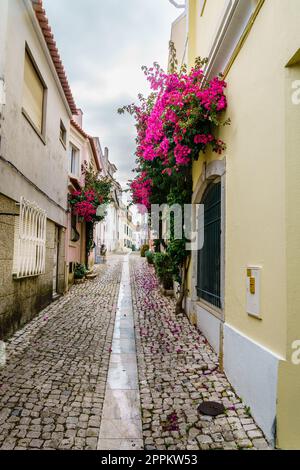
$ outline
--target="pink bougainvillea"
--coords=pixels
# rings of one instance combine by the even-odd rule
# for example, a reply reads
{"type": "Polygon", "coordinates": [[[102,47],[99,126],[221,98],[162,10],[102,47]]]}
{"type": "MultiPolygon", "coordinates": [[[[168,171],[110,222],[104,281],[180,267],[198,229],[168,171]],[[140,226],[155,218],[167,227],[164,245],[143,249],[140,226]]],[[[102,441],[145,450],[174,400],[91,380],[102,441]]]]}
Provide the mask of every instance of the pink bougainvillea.
{"type": "Polygon", "coordinates": [[[221,124],[220,115],[227,107],[227,102],[225,94],[226,83],[219,77],[215,77],[207,83],[202,67],[204,62],[199,62],[189,73],[184,67],[180,72],[166,73],[156,64],[150,69],[144,67],[144,71],[153,92],[148,99],[141,98],[140,104],[124,108],[135,116],[137,124],[137,141],[138,175],[131,185],[131,189],[134,202],[149,207],[152,194],[156,185],[155,168],[159,175],[168,178],[180,173],[182,168],[191,166],[192,161],[198,158],[201,151],[205,152],[209,145],[215,153],[222,153],[226,145],[215,134],[217,127],[221,124]]]}
{"type": "Polygon", "coordinates": [[[97,207],[103,203],[103,196],[96,193],[93,189],[89,189],[85,190],[84,188],[79,191],[74,191],[70,194],[69,198],[72,208],[72,213],[80,218],[86,222],[92,222],[95,220],[97,212],[97,207]]]}
{"type": "Polygon", "coordinates": [[[151,192],[151,186],[152,182],[150,178],[148,178],[146,173],[142,171],[142,174],[131,183],[131,188],[132,190],[135,195],[135,201],[143,206],[144,206],[149,209],[149,199],[151,192]]]}

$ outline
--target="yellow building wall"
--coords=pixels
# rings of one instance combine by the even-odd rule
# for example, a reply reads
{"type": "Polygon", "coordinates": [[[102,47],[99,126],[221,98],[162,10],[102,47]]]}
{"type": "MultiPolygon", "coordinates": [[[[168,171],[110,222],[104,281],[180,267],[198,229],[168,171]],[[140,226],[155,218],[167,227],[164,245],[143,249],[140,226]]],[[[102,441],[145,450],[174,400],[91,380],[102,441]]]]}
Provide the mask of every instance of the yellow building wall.
{"type": "Polygon", "coordinates": [[[189,0],[189,50],[188,55],[189,65],[193,64],[196,57],[200,57],[204,58],[208,56],[209,50],[213,42],[216,31],[220,24],[223,13],[228,3],[228,0],[208,0],[204,1],[196,0],[189,0]]]}
{"type": "MultiPolygon", "coordinates": [[[[291,72],[285,66],[300,46],[300,9],[298,0],[266,0],[257,17],[226,78],[229,107],[225,117],[231,117],[232,125],[222,129],[219,136],[227,143],[226,158],[226,225],[225,248],[225,321],[251,339],[284,359],[279,364],[277,411],[277,445],[282,448],[300,448],[300,366],[291,364],[292,342],[300,338],[300,182],[300,157],[299,107],[294,107],[287,122],[287,102],[290,98],[291,72]],[[262,267],[261,287],[261,321],[246,314],[246,265],[257,265],[262,267]]],[[[189,46],[188,50],[189,66],[193,65],[194,57],[206,56],[226,2],[219,0],[209,0],[201,18],[199,6],[202,2],[190,0],[189,33],[189,46]]],[[[208,154],[193,164],[193,183],[195,188],[202,170],[203,162],[218,157],[208,154]]],[[[191,292],[192,265],[188,277],[188,288],[191,292]]],[[[299,81],[300,69],[294,69],[294,79],[299,81]]]]}
{"type": "Polygon", "coordinates": [[[285,88],[286,108],[285,112],[286,124],[285,158],[286,202],[286,221],[287,259],[286,265],[287,287],[287,336],[286,341],[287,361],[280,363],[279,372],[278,395],[278,413],[277,417],[278,429],[278,442],[281,447],[289,449],[300,449],[300,365],[292,361],[294,355],[296,360],[300,360],[300,345],[295,345],[299,351],[293,348],[293,343],[299,341],[300,337],[300,227],[300,160],[299,156],[300,142],[299,124],[300,120],[300,103],[296,104],[292,102],[293,85],[300,77],[300,62],[286,69],[286,81],[285,88]]]}
{"type": "MultiPolygon", "coordinates": [[[[227,93],[229,105],[226,117],[231,117],[232,125],[222,129],[219,136],[227,143],[226,158],[226,232],[225,311],[226,321],[236,328],[278,354],[285,356],[286,334],[286,310],[285,241],[285,209],[284,150],[285,139],[284,126],[284,96],[285,64],[288,58],[274,24],[277,15],[278,28],[285,10],[277,0],[266,3],[257,19],[247,40],[240,52],[227,77],[228,89],[227,93]],[[246,265],[262,265],[261,302],[262,322],[246,314],[246,265]],[[276,101],[276,113],[272,111],[276,101]]],[[[211,42],[204,38],[208,33],[208,24],[203,29],[203,43],[201,39],[201,23],[205,24],[206,16],[212,32],[216,32],[222,8],[217,0],[208,1],[202,18],[197,14],[197,45],[194,55],[203,57],[208,53],[207,45],[211,42]]],[[[201,162],[196,162],[193,169],[194,186],[201,171],[201,162]]],[[[206,159],[217,158],[207,154],[206,159]]],[[[191,3],[199,6],[199,1],[191,3]]]]}
{"type": "Polygon", "coordinates": [[[284,145],[285,141],[284,88],[286,55],[274,23],[277,19],[278,29],[284,8],[277,0],[265,3],[244,46],[240,52],[227,77],[229,106],[228,113],[232,120],[232,125],[224,131],[223,137],[228,146],[227,157],[226,188],[226,258],[225,289],[226,321],[251,338],[281,356],[285,356],[286,330],[285,221],[284,145]],[[262,267],[261,282],[261,310],[262,322],[246,314],[246,265],[257,265],[262,267]]]}

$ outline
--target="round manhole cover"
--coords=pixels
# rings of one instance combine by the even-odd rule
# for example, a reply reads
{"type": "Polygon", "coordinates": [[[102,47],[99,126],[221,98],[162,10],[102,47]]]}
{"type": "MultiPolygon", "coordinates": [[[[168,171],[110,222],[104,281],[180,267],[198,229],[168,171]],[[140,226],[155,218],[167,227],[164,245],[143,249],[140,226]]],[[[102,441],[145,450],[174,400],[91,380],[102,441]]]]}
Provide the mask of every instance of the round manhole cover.
{"type": "Polygon", "coordinates": [[[211,401],[207,401],[201,403],[198,408],[198,412],[209,416],[217,416],[221,414],[224,414],[225,410],[225,408],[223,404],[211,401]]]}

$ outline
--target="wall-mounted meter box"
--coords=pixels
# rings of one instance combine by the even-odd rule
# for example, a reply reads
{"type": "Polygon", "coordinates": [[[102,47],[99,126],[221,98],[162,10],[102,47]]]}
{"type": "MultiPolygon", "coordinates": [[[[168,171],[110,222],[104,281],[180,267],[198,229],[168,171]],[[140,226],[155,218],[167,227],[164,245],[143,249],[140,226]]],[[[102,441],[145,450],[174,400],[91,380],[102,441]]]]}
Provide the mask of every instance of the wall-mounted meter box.
{"type": "Polygon", "coordinates": [[[261,279],[261,272],[262,268],[259,266],[248,266],[246,274],[246,309],[248,314],[257,318],[261,320],[260,301],[261,279]]]}

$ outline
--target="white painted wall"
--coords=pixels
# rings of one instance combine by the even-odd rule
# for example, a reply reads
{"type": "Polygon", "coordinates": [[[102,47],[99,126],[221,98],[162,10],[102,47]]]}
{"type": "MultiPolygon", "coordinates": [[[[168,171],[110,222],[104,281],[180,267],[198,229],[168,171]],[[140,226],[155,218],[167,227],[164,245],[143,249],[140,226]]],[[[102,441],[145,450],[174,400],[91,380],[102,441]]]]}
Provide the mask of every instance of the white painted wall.
{"type": "MultiPolygon", "coordinates": [[[[32,201],[36,201],[41,208],[46,210],[48,218],[63,226],[66,226],[67,193],[68,175],[68,163],[67,152],[60,141],[59,137],[60,129],[60,120],[62,120],[67,130],[67,143],[69,139],[69,128],[70,116],[50,65],[48,61],[47,54],[43,48],[43,42],[39,26],[35,18],[26,7],[30,3],[19,0],[9,0],[5,55],[6,106],[2,130],[1,155],[13,165],[55,202],[53,203],[34,188],[13,170],[12,167],[0,161],[1,187],[1,192],[15,201],[19,201],[21,195],[32,201]],[[24,70],[25,42],[27,42],[48,89],[46,119],[46,146],[32,128],[22,113],[23,80],[24,70]],[[35,23],[37,29],[33,28],[35,23]]],[[[1,0],[1,7],[6,3],[1,0]]]]}
{"type": "Polygon", "coordinates": [[[118,234],[119,228],[118,211],[113,203],[108,206],[107,210],[107,214],[104,221],[96,225],[96,235],[97,245],[101,247],[101,244],[105,244],[108,252],[115,252],[118,248],[118,234]]]}
{"type": "Polygon", "coordinates": [[[203,308],[200,305],[196,304],[197,325],[217,354],[219,354],[220,348],[220,329],[221,321],[213,315],[203,308]]]}
{"type": "Polygon", "coordinates": [[[264,347],[244,335],[226,323],[224,326],[224,367],[226,375],[239,395],[251,410],[253,416],[258,424],[264,432],[268,440],[273,442],[274,436],[274,422],[276,414],[277,378],[279,361],[283,359],[264,347]]]}
{"type": "Polygon", "coordinates": [[[9,0],[0,0],[0,79],[2,79],[4,75],[5,57],[5,53],[7,41],[6,37],[7,25],[8,2],[8,1],[9,0]]]}

